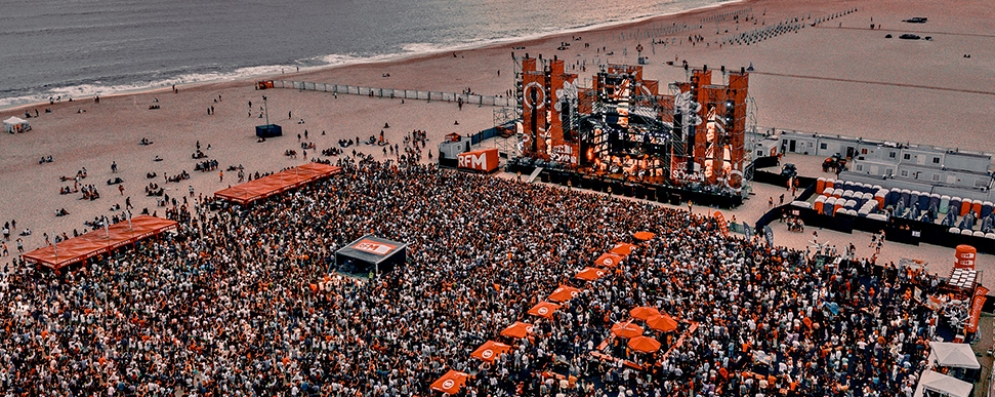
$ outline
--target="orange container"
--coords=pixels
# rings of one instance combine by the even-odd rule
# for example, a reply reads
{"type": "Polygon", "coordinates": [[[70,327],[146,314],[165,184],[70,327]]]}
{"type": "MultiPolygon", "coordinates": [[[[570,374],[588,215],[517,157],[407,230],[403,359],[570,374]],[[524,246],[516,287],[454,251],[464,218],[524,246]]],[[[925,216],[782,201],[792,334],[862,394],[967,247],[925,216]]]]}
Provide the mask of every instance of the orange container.
{"type": "Polygon", "coordinates": [[[875,196],[874,198],[877,202],[877,206],[879,210],[884,208],[885,204],[885,197],[883,196],[875,196]]]}
{"type": "Polygon", "coordinates": [[[843,203],[837,202],[834,207],[833,213],[834,217],[836,213],[840,210],[844,208],[844,207],[843,203]]]}
{"type": "Polygon", "coordinates": [[[822,192],[825,190],[826,186],[826,178],[824,177],[820,177],[817,179],[816,192],[822,192]]]}
{"type": "Polygon", "coordinates": [[[978,201],[974,201],[972,206],[972,210],[975,214],[976,217],[981,217],[982,203],[979,199],[978,201]]]}
{"type": "Polygon", "coordinates": [[[820,201],[816,201],[814,204],[814,209],[816,212],[817,213],[821,214],[824,208],[824,202],[820,201]]]}
{"type": "Polygon", "coordinates": [[[835,184],[834,180],[830,179],[827,179],[825,182],[825,187],[828,188],[834,188],[835,190],[835,184]]]}
{"type": "Polygon", "coordinates": [[[958,245],[955,249],[955,260],[954,267],[958,269],[964,268],[965,269],[974,269],[977,252],[975,247],[968,245],[958,245]]]}

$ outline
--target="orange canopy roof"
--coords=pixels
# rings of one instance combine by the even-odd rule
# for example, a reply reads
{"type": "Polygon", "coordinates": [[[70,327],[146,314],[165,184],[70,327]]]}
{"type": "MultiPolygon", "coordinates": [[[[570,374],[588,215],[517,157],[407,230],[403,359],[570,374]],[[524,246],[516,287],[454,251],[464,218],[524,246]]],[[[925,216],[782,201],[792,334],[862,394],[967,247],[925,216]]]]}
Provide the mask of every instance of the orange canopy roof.
{"type": "Polygon", "coordinates": [[[528,314],[535,316],[546,317],[544,318],[553,319],[553,313],[562,306],[549,302],[544,301],[539,303],[529,310],[528,314]]]}
{"type": "Polygon", "coordinates": [[[451,370],[430,385],[431,389],[437,391],[450,394],[457,394],[459,391],[466,382],[469,376],[468,374],[453,370],[451,370]]]}
{"type": "Polygon", "coordinates": [[[612,326],[611,332],[617,336],[624,338],[631,338],[643,335],[644,329],[643,327],[631,322],[619,322],[612,326]]]}
{"type": "Polygon", "coordinates": [[[644,321],[657,316],[659,316],[662,314],[656,309],[651,307],[642,306],[634,308],[630,311],[630,315],[633,317],[644,321]]]}
{"type": "Polygon", "coordinates": [[[215,192],[215,196],[244,205],[303,185],[341,172],[342,168],[313,162],[264,177],[215,192]]]}
{"type": "Polygon", "coordinates": [[[639,336],[629,340],[628,345],[631,349],[638,352],[647,353],[651,353],[655,352],[660,349],[662,343],[652,338],[643,336],[639,336]]]}
{"type": "Polygon", "coordinates": [[[550,295],[548,299],[555,302],[564,302],[568,301],[579,294],[580,290],[577,288],[561,285],[550,295]]]}
{"type": "Polygon", "coordinates": [[[619,265],[624,258],[624,256],[614,253],[609,252],[601,255],[595,262],[597,266],[610,268],[619,265]]]}
{"type": "Polygon", "coordinates": [[[492,362],[500,356],[510,350],[511,346],[502,343],[491,341],[487,341],[472,353],[471,357],[479,359],[488,362],[492,362]]]}
{"type": "Polygon", "coordinates": [[[610,252],[624,256],[630,255],[632,251],[636,246],[628,243],[620,242],[613,248],[610,252]]]}
{"type": "Polygon", "coordinates": [[[600,279],[606,275],[605,271],[600,269],[591,267],[587,267],[575,276],[575,278],[588,281],[592,281],[600,279]]]}
{"type": "Polygon", "coordinates": [[[102,228],[53,245],[37,249],[23,255],[23,259],[56,270],[91,257],[110,252],[119,247],[135,243],[149,237],[177,227],[177,222],[170,220],[147,216],[134,216],[129,224],[127,220],[108,226],[106,230],[102,228]]]}
{"type": "Polygon", "coordinates": [[[649,318],[646,322],[648,326],[652,329],[663,332],[671,332],[677,329],[678,324],[677,321],[668,315],[662,315],[649,318]]]}
{"type": "Polygon", "coordinates": [[[515,323],[501,331],[500,335],[504,336],[519,339],[525,338],[529,334],[533,332],[533,325],[524,322],[516,321],[515,323]]]}
{"type": "Polygon", "coordinates": [[[637,232],[633,235],[637,240],[646,241],[653,239],[656,235],[650,232],[642,231],[641,232],[637,232]]]}

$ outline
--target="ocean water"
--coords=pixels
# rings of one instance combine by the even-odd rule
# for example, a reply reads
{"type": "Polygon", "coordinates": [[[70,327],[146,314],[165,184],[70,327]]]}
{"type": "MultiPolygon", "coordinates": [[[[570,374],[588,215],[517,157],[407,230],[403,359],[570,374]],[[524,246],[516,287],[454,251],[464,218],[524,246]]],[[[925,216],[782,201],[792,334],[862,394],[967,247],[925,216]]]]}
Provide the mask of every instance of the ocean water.
{"type": "Polygon", "coordinates": [[[429,51],[443,51],[600,25],[613,24],[717,4],[722,0],[633,0],[609,2],[598,0],[242,0],[3,0],[0,12],[0,108],[45,101],[51,97],[74,98],[168,86],[181,83],[237,79],[250,76],[388,58],[429,51]]]}

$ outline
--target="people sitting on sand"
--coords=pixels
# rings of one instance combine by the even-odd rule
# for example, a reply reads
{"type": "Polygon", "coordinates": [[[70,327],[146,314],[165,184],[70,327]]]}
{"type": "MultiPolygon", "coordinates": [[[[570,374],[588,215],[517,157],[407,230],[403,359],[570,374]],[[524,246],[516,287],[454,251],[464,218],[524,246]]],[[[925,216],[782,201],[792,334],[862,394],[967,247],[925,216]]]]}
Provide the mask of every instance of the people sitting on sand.
{"type": "Polygon", "coordinates": [[[156,155],[153,160],[155,162],[160,162],[164,160],[158,155],[156,155]]]}
{"type": "Polygon", "coordinates": [[[109,179],[107,181],[107,185],[112,185],[119,184],[123,183],[123,179],[120,177],[115,177],[117,178],[109,179]]]}
{"type": "Polygon", "coordinates": [[[121,209],[120,204],[115,204],[111,206],[109,210],[112,211],[116,211],[121,209]]]}
{"type": "Polygon", "coordinates": [[[19,236],[29,236],[33,234],[29,228],[25,228],[20,234],[19,232],[19,236]]]}
{"type": "Polygon", "coordinates": [[[298,151],[289,149],[285,151],[284,155],[291,158],[296,158],[297,156],[297,152],[298,151]]]}
{"type": "Polygon", "coordinates": [[[184,170],[179,174],[171,177],[167,176],[166,179],[167,182],[179,182],[190,178],[190,175],[184,170]]]}
{"type": "Polygon", "coordinates": [[[38,164],[51,163],[53,162],[53,156],[50,155],[46,157],[45,156],[41,157],[38,164]]]}
{"type": "Polygon", "coordinates": [[[195,159],[200,159],[208,157],[208,156],[198,149],[192,154],[192,158],[195,159]]]}
{"type": "Polygon", "coordinates": [[[140,145],[145,146],[153,144],[153,142],[148,139],[143,137],[140,142],[140,145]]]}
{"type": "Polygon", "coordinates": [[[204,172],[211,171],[215,170],[218,166],[218,160],[206,160],[195,165],[195,171],[200,171],[204,172]]]}

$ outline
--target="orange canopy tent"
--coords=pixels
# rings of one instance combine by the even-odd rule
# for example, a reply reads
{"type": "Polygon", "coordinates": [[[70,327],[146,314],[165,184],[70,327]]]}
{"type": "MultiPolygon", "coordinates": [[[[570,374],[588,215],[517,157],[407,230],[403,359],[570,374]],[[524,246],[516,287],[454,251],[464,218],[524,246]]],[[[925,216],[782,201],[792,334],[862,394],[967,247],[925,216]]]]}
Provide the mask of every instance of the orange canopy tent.
{"type": "Polygon", "coordinates": [[[529,334],[533,332],[533,325],[527,323],[516,321],[515,323],[501,331],[500,335],[504,336],[519,339],[525,338],[529,334]]]}
{"type": "Polygon", "coordinates": [[[170,220],[147,216],[134,216],[130,223],[126,220],[109,226],[105,229],[99,229],[53,245],[37,249],[22,256],[24,260],[56,270],[69,265],[101,254],[108,253],[122,246],[133,244],[141,240],[177,227],[177,222],[170,220]]]}
{"type": "Polygon", "coordinates": [[[243,205],[274,195],[341,172],[341,168],[314,162],[292,168],[264,177],[215,192],[215,196],[243,205]]]}
{"type": "Polygon", "coordinates": [[[630,255],[632,251],[636,246],[632,244],[621,242],[616,245],[610,252],[624,256],[630,255]]]}
{"type": "Polygon", "coordinates": [[[529,310],[528,314],[535,316],[538,316],[550,319],[554,318],[552,314],[562,306],[549,302],[544,301],[539,303],[529,310]]]}
{"type": "Polygon", "coordinates": [[[606,275],[605,271],[595,268],[587,267],[574,277],[586,281],[592,281],[600,279],[606,275]]]}
{"type": "Polygon", "coordinates": [[[547,298],[551,301],[558,302],[565,302],[575,297],[579,294],[580,290],[577,288],[561,285],[547,298]]]}
{"type": "Polygon", "coordinates": [[[595,262],[597,266],[610,268],[619,265],[624,258],[624,256],[614,253],[609,252],[601,255],[595,262]]]}
{"type": "Polygon", "coordinates": [[[647,325],[652,329],[663,332],[671,332],[676,330],[678,325],[676,320],[668,315],[663,314],[663,315],[652,317],[647,320],[647,325]]]}
{"type": "Polygon", "coordinates": [[[644,231],[639,231],[641,232],[637,232],[632,236],[638,240],[643,241],[647,241],[652,239],[656,236],[653,233],[644,231]]]}
{"type": "Polygon", "coordinates": [[[657,309],[649,307],[643,306],[638,307],[634,308],[630,311],[630,315],[635,318],[646,321],[651,318],[662,315],[657,309]]]}
{"type": "Polygon", "coordinates": [[[468,374],[454,370],[450,370],[436,381],[431,384],[430,388],[433,390],[450,394],[457,394],[459,391],[466,382],[469,376],[468,374]]]}
{"type": "Polygon", "coordinates": [[[631,322],[619,322],[612,326],[611,332],[617,336],[628,339],[643,335],[644,327],[638,325],[631,322]]]}
{"type": "Polygon", "coordinates": [[[491,341],[487,341],[472,353],[471,357],[479,359],[491,363],[501,355],[511,349],[511,346],[502,343],[491,341]]]}
{"type": "Polygon", "coordinates": [[[637,352],[647,353],[651,353],[655,352],[659,350],[661,346],[660,342],[652,338],[643,336],[639,336],[629,340],[628,347],[637,352]]]}

